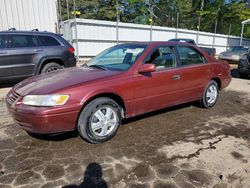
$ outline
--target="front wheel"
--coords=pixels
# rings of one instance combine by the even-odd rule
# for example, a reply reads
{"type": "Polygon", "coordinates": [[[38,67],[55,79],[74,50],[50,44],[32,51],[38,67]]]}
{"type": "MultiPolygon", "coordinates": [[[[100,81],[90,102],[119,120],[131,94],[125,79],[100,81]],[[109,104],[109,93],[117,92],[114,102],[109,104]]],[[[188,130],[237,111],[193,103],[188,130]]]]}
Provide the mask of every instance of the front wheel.
{"type": "Polygon", "coordinates": [[[217,82],[213,80],[211,80],[208,84],[203,94],[203,96],[201,100],[200,99],[200,103],[201,103],[203,107],[208,108],[209,108],[215,105],[217,101],[219,94],[219,90],[217,82]]]}
{"type": "Polygon", "coordinates": [[[114,100],[104,97],[100,98],[98,98],[90,102],[82,111],[79,117],[77,127],[80,134],[82,138],[91,143],[101,143],[106,141],[112,138],[116,133],[121,123],[121,108],[114,100]]]}

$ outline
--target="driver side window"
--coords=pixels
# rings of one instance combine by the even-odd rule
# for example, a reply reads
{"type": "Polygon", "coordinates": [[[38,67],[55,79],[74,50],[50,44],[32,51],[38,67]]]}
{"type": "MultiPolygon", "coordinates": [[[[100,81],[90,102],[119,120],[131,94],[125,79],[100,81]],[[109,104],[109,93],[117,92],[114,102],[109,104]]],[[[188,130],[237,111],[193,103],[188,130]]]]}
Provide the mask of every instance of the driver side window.
{"type": "Polygon", "coordinates": [[[175,67],[176,63],[175,56],[172,48],[168,46],[164,46],[166,47],[159,47],[158,49],[154,50],[149,59],[150,60],[145,63],[150,63],[155,64],[157,70],[161,70],[163,69],[175,67]]]}

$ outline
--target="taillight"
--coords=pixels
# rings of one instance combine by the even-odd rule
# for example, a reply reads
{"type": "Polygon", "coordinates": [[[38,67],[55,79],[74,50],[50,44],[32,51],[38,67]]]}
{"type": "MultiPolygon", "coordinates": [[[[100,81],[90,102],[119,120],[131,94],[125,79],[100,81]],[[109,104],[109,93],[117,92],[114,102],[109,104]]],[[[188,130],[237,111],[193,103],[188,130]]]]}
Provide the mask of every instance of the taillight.
{"type": "Polygon", "coordinates": [[[76,50],[72,47],[71,47],[67,49],[69,50],[68,51],[73,54],[75,51],[76,50]]]}

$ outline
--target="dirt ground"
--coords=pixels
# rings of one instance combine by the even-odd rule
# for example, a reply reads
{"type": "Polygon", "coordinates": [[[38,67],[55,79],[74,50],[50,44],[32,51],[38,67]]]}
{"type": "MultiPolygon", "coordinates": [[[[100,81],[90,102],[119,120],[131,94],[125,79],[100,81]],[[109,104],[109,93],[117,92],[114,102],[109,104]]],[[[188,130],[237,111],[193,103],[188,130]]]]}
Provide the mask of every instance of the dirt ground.
{"type": "MultiPolygon", "coordinates": [[[[145,188],[149,187],[160,188],[170,188],[179,187],[183,188],[202,187],[213,187],[217,188],[234,187],[250,188],[250,80],[234,78],[229,87],[221,92],[217,105],[210,109],[202,109],[194,103],[177,106],[124,121],[115,138],[103,144],[93,145],[85,142],[75,133],[68,133],[56,136],[36,138],[32,137],[15,125],[6,110],[4,103],[4,97],[9,88],[0,88],[0,187],[38,187],[91,188],[91,182],[97,182],[98,187],[123,188],[127,187],[136,188],[145,188]]],[[[237,72],[233,70],[233,74],[237,77],[237,72]]]]}

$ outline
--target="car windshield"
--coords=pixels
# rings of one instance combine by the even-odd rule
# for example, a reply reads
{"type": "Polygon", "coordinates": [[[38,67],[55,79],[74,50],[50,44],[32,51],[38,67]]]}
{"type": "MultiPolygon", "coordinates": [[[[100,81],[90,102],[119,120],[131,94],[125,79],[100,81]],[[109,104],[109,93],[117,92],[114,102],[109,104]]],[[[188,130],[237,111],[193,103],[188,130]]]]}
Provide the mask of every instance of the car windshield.
{"type": "Polygon", "coordinates": [[[114,70],[125,71],[129,69],[143,53],[147,46],[146,44],[140,44],[136,45],[132,44],[123,44],[121,45],[117,45],[106,50],[101,53],[92,59],[87,63],[87,66],[92,67],[94,67],[106,70],[106,69],[110,70],[114,70]]]}
{"type": "Polygon", "coordinates": [[[239,46],[233,46],[235,47],[230,47],[228,51],[233,51],[231,52],[240,51],[248,52],[248,48],[247,47],[239,46]]]}

